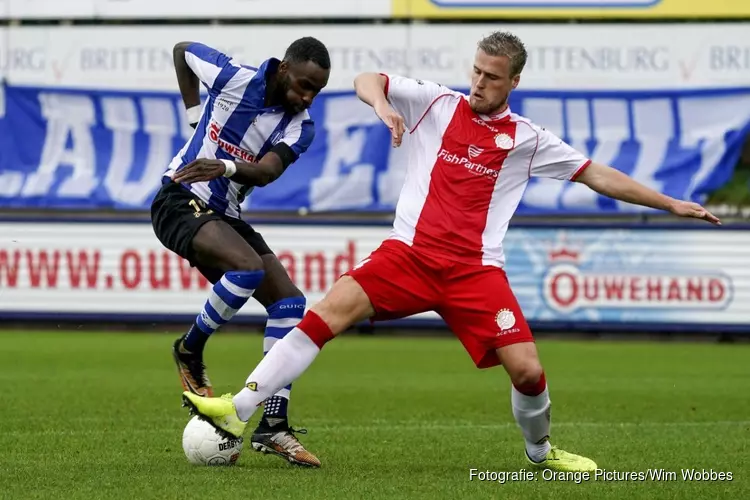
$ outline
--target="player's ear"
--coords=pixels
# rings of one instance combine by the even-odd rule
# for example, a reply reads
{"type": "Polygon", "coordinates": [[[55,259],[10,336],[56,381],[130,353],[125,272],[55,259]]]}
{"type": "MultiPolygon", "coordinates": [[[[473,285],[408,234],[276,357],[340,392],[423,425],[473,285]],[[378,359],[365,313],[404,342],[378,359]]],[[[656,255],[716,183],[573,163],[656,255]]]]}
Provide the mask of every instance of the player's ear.
{"type": "Polygon", "coordinates": [[[279,73],[284,74],[288,72],[289,65],[288,61],[284,60],[282,60],[279,64],[277,71],[279,73]]]}
{"type": "Polygon", "coordinates": [[[517,75],[512,78],[512,88],[515,90],[520,82],[520,74],[517,75]]]}

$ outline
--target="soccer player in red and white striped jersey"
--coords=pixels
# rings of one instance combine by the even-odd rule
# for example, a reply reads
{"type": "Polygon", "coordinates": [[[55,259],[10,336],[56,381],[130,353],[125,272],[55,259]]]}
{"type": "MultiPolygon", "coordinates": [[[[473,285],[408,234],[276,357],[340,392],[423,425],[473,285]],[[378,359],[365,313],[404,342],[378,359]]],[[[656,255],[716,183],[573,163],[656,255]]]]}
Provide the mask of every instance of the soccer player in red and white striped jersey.
{"type": "Polygon", "coordinates": [[[357,321],[395,319],[433,310],[440,314],[479,368],[502,365],[512,381],[512,410],[524,438],[527,458],[534,467],[563,471],[593,471],[596,462],[550,445],[550,400],[543,368],[530,330],[504,273],[503,237],[531,176],[579,182],[609,197],[719,224],[719,220],[698,204],[676,200],[645,187],[615,169],[593,162],[551,133],[509,110],[508,97],[517,86],[528,55],[520,39],[508,32],[497,32],[479,41],[469,96],[430,82],[377,73],[361,74],[355,81],[356,92],[391,130],[394,146],[400,146],[404,132],[409,131],[407,176],[397,205],[395,222],[390,236],[374,252],[342,277],[325,297],[308,312],[297,328],[276,344],[246,380],[246,386],[233,398],[204,398],[185,392],[185,402],[226,432],[239,436],[260,403],[305,372],[325,343],[357,321]]]}

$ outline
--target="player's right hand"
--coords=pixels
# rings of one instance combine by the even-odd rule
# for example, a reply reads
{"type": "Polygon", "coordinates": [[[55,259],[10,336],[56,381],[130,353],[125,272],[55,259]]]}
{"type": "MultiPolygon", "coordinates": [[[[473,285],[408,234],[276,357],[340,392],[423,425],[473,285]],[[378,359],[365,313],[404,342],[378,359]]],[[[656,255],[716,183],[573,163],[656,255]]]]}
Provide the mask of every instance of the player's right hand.
{"type": "Polygon", "coordinates": [[[223,176],[226,171],[226,166],[221,160],[200,158],[195,160],[176,172],[173,176],[173,181],[177,183],[184,183],[189,184],[197,182],[207,182],[223,176]]]}
{"type": "Polygon", "coordinates": [[[389,129],[392,135],[392,143],[393,147],[399,147],[401,144],[403,135],[405,131],[405,126],[403,117],[396,112],[386,101],[375,106],[374,109],[377,115],[381,120],[389,129]]]}

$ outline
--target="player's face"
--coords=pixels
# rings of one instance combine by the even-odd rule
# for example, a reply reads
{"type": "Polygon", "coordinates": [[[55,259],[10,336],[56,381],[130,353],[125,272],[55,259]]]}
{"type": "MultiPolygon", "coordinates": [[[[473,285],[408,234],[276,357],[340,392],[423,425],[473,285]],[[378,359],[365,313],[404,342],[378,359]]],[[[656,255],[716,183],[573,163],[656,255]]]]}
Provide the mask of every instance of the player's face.
{"type": "Polygon", "coordinates": [[[284,60],[279,67],[279,76],[282,104],[288,111],[299,113],[310,107],[316,95],[327,85],[330,71],[322,68],[312,61],[307,61],[303,63],[288,63],[284,60]]]}
{"type": "Polygon", "coordinates": [[[510,92],[517,86],[521,75],[511,75],[511,68],[510,59],[505,56],[491,56],[478,48],[475,58],[473,70],[470,98],[470,106],[476,113],[490,115],[500,112],[507,103],[510,92]]]}

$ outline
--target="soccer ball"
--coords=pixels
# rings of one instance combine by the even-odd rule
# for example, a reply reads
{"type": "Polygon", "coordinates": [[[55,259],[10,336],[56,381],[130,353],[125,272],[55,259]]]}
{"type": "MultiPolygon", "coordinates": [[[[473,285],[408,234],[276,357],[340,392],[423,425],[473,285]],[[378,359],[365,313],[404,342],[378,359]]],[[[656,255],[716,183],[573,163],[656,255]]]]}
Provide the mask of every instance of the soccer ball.
{"type": "Polygon", "coordinates": [[[222,435],[209,423],[198,416],[194,416],[185,427],[183,434],[183,449],[189,462],[196,465],[226,466],[235,464],[241,453],[243,446],[243,437],[227,439],[222,435]]]}

